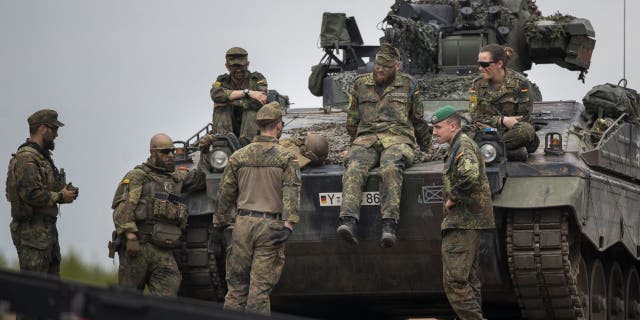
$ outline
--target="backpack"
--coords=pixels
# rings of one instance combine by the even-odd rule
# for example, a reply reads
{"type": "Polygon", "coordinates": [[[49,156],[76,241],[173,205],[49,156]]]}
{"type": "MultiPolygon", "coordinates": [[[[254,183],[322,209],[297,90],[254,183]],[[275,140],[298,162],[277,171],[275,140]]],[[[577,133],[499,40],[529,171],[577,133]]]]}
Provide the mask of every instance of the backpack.
{"type": "Polygon", "coordinates": [[[599,118],[607,117],[616,119],[624,113],[628,113],[630,121],[634,122],[638,122],[640,118],[640,96],[637,91],[627,88],[627,79],[621,79],[617,85],[608,83],[596,86],[589,91],[582,100],[585,107],[586,112],[599,118]]]}
{"type": "Polygon", "coordinates": [[[330,58],[326,53],[321,60],[319,64],[315,65],[311,68],[312,71],[308,79],[308,87],[310,91],[313,95],[318,97],[323,96],[323,82],[328,72],[330,65],[330,58]]]}

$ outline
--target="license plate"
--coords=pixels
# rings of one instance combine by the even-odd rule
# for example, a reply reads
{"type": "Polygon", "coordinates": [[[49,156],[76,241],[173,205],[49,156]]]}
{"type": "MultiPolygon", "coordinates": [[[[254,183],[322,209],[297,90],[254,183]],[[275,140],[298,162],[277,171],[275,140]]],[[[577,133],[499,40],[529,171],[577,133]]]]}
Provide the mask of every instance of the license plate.
{"type": "MultiPolygon", "coordinates": [[[[320,206],[326,207],[333,206],[340,206],[342,202],[342,195],[341,191],[336,193],[319,193],[319,200],[320,206]]],[[[361,205],[366,206],[373,206],[380,205],[380,197],[379,192],[362,192],[362,200],[361,205]]]]}

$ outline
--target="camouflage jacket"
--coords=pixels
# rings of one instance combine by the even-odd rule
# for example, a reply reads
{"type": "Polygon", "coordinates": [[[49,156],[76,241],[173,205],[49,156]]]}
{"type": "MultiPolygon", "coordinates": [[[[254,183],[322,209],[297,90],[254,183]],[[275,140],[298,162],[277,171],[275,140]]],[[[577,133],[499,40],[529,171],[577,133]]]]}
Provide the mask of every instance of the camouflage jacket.
{"type": "Polygon", "coordinates": [[[469,111],[471,114],[474,122],[478,122],[482,125],[497,128],[501,131],[507,130],[501,123],[501,117],[506,116],[523,116],[523,121],[530,122],[533,103],[530,94],[531,83],[526,77],[508,68],[501,88],[493,88],[488,81],[479,77],[474,80],[470,93],[470,98],[469,111]]]}
{"type": "Polygon", "coordinates": [[[431,136],[428,130],[428,126],[423,117],[423,109],[419,97],[419,92],[415,81],[411,76],[399,72],[392,84],[385,88],[380,97],[376,91],[376,86],[372,73],[370,73],[357,77],[351,91],[346,127],[354,144],[369,147],[379,139],[385,148],[395,144],[406,143],[413,147],[417,144],[424,150],[428,149],[431,144],[431,136]]]}
{"type": "Polygon", "coordinates": [[[230,212],[233,207],[249,210],[277,213],[281,209],[283,219],[292,223],[297,223],[299,219],[298,215],[300,198],[301,181],[299,165],[296,157],[281,146],[276,138],[265,136],[256,136],[252,143],[237,151],[230,157],[229,163],[225,169],[220,184],[220,192],[214,218],[214,224],[228,224],[231,219],[230,212]],[[264,186],[272,186],[265,189],[264,186]]]}
{"type": "Polygon", "coordinates": [[[114,196],[112,204],[114,225],[118,234],[125,232],[139,232],[137,222],[148,219],[154,203],[153,199],[157,191],[177,196],[184,192],[191,192],[204,189],[206,181],[205,174],[199,169],[186,170],[181,168],[173,172],[152,165],[150,160],[137,166],[126,174],[119,184],[114,196]],[[158,183],[163,184],[162,191],[155,188],[148,188],[152,185],[158,183]]]}
{"type": "Polygon", "coordinates": [[[246,76],[242,86],[236,86],[233,82],[231,76],[228,74],[219,75],[210,92],[211,97],[214,102],[214,107],[223,106],[230,104],[246,109],[257,110],[262,106],[260,102],[250,98],[243,98],[238,100],[232,101],[229,98],[230,91],[248,89],[254,91],[262,91],[266,94],[268,90],[268,86],[266,78],[261,73],[246,71],[246,76]]]}
{"type": "Polygon", "coordinates": [[[441,225],[442,230],[453,228],[458,229],[491,229],[495,227],[490,187],[486,174],[484,161],[475,142],[461,131],[455,137],[444,161],[443,176],[444,187],[443,194],[443,203],[450,199],[457,204],[449,210],[444,209],[445,216],[441,225]]]}
{"type": "Polygon", "coordinates": [[[64,187],[66,183],[63,177],[55,166],[49,152],[42,149],[38,144],[28,141],[19,147],[17,152],[11,160],[10,160],[6,183],[6,196],[12,207],[12,216],[18,220],[30,218],[32,214],[43,214],[49,216],[56,217],[58,213],[57,203],[62,199],[59,193],[64,187]]]}

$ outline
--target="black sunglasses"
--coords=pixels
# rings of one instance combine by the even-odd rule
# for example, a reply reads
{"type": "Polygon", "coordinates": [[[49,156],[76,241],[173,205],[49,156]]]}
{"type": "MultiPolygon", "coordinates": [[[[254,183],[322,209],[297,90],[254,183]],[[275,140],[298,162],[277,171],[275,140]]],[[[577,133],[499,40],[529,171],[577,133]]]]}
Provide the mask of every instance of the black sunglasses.
{"type": "Polygon", "coordinates": [[[154,149],[161,153],[166,155],[170,153],[175,154],[176,150],[175,148],[162,148],[158,149],[154,149]]]}
{"type": "Polygon", "coordinates": [[[495,62],[493,61],[478,61],[478,65],[484,68],[488,68],[492,62],[493,63],[495,62]]]}

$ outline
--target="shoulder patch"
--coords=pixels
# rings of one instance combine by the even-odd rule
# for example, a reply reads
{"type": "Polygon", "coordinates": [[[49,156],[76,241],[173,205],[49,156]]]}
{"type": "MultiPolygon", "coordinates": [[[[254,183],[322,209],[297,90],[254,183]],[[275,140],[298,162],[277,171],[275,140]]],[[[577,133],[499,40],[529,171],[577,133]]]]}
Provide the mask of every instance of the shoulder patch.
{"type": "Polygon", "coordinates": [[[188,170],[185,166],[181,166],[177,168],[179,169],[178,170],[184,171],[188,171],[188,170]]]}
{"type": "Polygon", "coordinates": [[[527,88],[521,88],[520,91],[524,93],[528,92],[530,90],[527,88]]]}
{"type": "Polygon", "coordinates": [[[120,184],[123,185],[125,185],[130,183],[130,179],[126,178],[122,180],[120,184]]]}
{"type": "Polygon", "coordinates": [[[257,81],[257,84],[266,84],[267,83],[266,80],[262,79],[264,80],[261,80],[257,81]]]}
{"type": "Polygon", "coordinates": [[[215,87],[219,87],[221,86],[221,82],[219,81],[215,81],[217,82],[214,82],[212,86],[215,87]]]}

